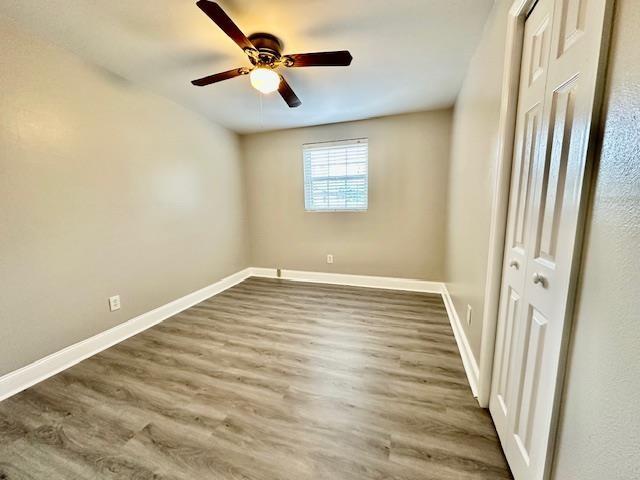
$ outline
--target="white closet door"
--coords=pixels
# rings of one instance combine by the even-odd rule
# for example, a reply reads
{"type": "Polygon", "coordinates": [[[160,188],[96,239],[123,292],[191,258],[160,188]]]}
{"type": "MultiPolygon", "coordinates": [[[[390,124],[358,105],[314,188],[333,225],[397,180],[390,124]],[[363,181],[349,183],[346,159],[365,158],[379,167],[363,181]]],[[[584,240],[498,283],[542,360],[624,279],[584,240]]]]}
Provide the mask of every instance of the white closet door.
{"type": "Polygon", "coordinates": [[[536,159],[540,156],[543,127],[543,113],[552,31],[554,0],[540,0],[525,22],[512,174],[499,313],[490,409],[507,458],[519,457],[512,430],[514,414],[518,407],[516,403],[516,389],[521,368],[522,346],[520,339],[526,313],[525,291],[528,284],[527,265],[532,242],[531,221],[533,210],[534,183],[536,159]]]}
{"type": "Polygon", "coordinates": [[[541,0],[527,20],[521,75],[518,121],[507,239],[501,297],[497,343],[490,407],[506,455],[516,480],[539,480],[548,476],[553,442],[563,360],[581,237],[581,222],[588,153],[595,104],[606,12],[606,0],[541,0]],[[538,137],[529,134],[530,124],[540,125],[538,137]],[[536,138],[535,148],[529,148],[530,138],[536,138]],[[531,86],[535,78],[543,86],[531,86]],[[535,101],[526,95],[536,95],[535,101]]]}

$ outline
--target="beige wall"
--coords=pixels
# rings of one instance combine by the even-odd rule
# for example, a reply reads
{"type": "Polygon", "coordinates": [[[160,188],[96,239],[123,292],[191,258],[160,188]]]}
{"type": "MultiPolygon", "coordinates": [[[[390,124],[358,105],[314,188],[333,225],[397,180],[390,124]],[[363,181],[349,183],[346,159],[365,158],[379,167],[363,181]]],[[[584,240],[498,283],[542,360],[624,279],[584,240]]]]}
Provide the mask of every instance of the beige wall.
{"type": "Polygon", "coordinates": [[[636,0],[617,0],[605,103],[604,135],[587,224],[579,293],[572,335],[554,474],[554,480],[628,480],[640,478],[640,193],[640,38],[640,3],[636,0]]]}
{"type": "Polygon", "coordinates": [[[173,103],[139,89],[110,74],[87,65],[62,50],[49,46],[0,17],[0,248],[0,375],[207,285],[247,265],[242,240],[246,237],[238,137],[173,103]],[[109,314],[106,299],[115,293],[122,296],[122,310],[109,314]]]}
{"type": "Polygon", "coordinates": [[[506,34],[506,19],[511,0],[497,0],[487,22],[483,35],[472,60],[454,110],[451,161],[448,186],[446,273],[446,282],[457,312],[463,319],[466,315],[467,304],[472,306],[472,325],[462,324],[476,359],[479,363],[489,236],[491,206],[494,184],[494,170],[497,159],[498,126],[506,34]]]}
{"type": "Polygon", "coordinates": [[[416,278],[438,281],[443,279],[445,208],[450,136],[451,111],[445,110],[244,136],[242,142],[245,165],[251,239],[251,261],[253,266],[416,278]],[[303,143],[355,138],[369,137],[369,210],[364,213],[312,213],[304,211],[302,153],[303,143]],[[335,259],[333,266],[326,263],[326,254],[333,254],[335,259]]]}

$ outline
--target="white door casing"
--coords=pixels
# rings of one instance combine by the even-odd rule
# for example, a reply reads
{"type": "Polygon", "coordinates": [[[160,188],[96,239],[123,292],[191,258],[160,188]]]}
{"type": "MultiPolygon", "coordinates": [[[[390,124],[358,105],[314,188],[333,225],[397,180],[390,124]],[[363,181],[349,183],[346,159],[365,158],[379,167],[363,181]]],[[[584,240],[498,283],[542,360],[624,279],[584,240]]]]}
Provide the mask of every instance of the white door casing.
{"type": "Polygon", "coordinates": [[[508,220],[490,407],[504,450],[516,480],[540,480],[548,477],[558,408],[581,241],[584,197],[589,174],[588,155],[597,107],[604,39],[608,23],[607,0],[540,0],[526,22],[508,220]]]}

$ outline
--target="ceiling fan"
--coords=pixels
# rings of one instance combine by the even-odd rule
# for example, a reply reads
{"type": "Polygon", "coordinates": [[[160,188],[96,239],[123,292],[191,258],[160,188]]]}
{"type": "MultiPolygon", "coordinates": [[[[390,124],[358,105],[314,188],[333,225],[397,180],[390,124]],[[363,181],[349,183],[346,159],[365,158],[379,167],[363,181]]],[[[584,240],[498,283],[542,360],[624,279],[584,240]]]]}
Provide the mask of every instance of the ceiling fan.
{"type": "Polygon", "coordinates": [[[289,107],[294,108],[300,106],[302,102],[293,91],[283,76],[275,71],[280,67],[345,66],[350,66],[352,57],[349,51],[336,51],[282,55],[283,44],[276,36],[266,33],[254,33],[247,38],[217,3],[207,0],[199,0],[195,4],[228,35],[247,55],[252,66],[239,68],[204,77],[190,82],[196,86],[204,86],[240,76],[249,75],[252,86],[261,92],[266,94],[278,91],[289,107]]]}

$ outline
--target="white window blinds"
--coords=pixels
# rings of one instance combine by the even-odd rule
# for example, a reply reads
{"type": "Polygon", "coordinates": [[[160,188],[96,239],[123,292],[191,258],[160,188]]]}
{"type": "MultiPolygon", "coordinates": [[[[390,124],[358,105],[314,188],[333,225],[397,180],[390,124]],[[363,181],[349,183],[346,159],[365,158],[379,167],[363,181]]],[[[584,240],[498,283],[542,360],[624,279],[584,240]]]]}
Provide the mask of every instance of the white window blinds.
{"type": "Polygon", "coordinates": [[[368,142],[366,138],[333,142],[308,144],[303,145],[305,207],[306,211],[362,211],[367,209],[368,203],[368,142]]]}

